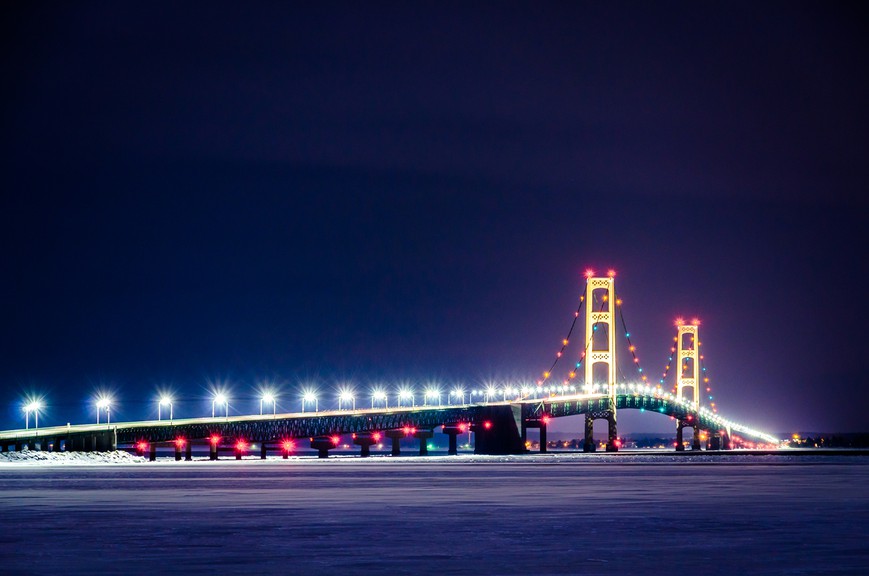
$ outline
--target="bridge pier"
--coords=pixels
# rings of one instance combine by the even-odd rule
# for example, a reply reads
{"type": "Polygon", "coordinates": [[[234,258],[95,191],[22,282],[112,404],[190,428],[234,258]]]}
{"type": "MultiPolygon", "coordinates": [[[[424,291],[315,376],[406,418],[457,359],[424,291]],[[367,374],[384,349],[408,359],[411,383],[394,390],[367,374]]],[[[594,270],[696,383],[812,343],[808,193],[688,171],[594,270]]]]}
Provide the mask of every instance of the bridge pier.
{"type": "Polygon", "coordinates": [[[608,431],[607,442],[605,448],[605,452],[618,452],[619,448],[618,442],[617,421],[615,409],[589,412],[585,414],[585,435],[583,443],[583,452],[592,452],[596,451],[596,446],[593,435],[593,425],[595,420],[604,419],[608,422],[608,431]]]}
{"type": "Polygon", "coordinates": [[[457,439],[458,435],[464,432],[458,424],[444,424],[442,430],[442,432],[448,436],[448,455],[457,455],[457,439]]]}
{"type": "Polygon", "coordinates": [[[428,451],[427,440],[433,437],[433,430],[425,429],[419,429],[412,435],[416,438],[420,440],[420,444],[419,455],[424,456],[428,455],[428,451]]]}
{"type": "Polygon", "coordinates": [[[260,456],[262,460],[265,460],[267,456],[267,445],[265,441],[261,441],[260,452],[260,456]]]}
{"type": "Polygon", "coordinates": [[[492,455],[505,454],[524,454],[526,450],[520,434],[520,425],[523,419],[522,406],[518,405],[485,406],[480,409],[473,424],[471,429],[475,434],[475,443],[474,450],[475,454],[488,454],[492,455]]]}
{"type": "Polygon", "coordinates": [[[319,436],[311,439],[311,448],[318,450],[318,458],[327,458],[329,450],[336,446],[331,437],[323,436],[319,436]]]}
{"type": "Polygon", "coordinates": [[[192,461],[192,442],[188,440],[185,444],[185,461],[192,461]]]}
{"type": "Polygon", "coordinates": [[[385,432],[386,437],[391,439],[391,456],[400,456],[400,440],[406,437],[407,433],[402,429],[392,429],[385,432]]]}
{"type": "Polygon", "coordinates": [[[180,461],[182,457],[181,455],[181,451],[183,443],[176,440],[174,444],[174,449],[175,447],[174,453],[175,461],[180,461]]]}
{"type": "Polygon", "coordinates": [[[156,460],[156,456],[157,446],[155,442],[151,442],[150,445],[149,457],[149,461],[153,462],[156,460]]]}
{"type": "Polygon", "coordinates": [[[370,457],[370,447],[378,442],[374,435],[367,433],[356,433],[353,438],[353,443],[361,447],[360,457],[370,457]]]}
{"type": "Polygon", "coordinates": [[[209,438],[209,460],[214,461],[218,460],[218,449],[219,439],[215,439],[215,437],[209,438]]]}

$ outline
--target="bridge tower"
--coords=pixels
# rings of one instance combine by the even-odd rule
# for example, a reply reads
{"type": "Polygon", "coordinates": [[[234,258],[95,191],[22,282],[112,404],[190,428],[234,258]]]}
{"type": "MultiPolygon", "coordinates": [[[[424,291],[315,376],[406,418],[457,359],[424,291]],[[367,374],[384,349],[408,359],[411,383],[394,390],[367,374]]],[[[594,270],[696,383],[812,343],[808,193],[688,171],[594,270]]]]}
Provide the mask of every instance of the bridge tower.
{"type": "Polygon", "coordinates": [[[594,369],[596,365],[603,364],[607,366],[606,390],[608,398],[605,409],[586,412],[585,425],[584,452],[595,451],[593,436],[593,422],[597,419],[605,419],[608,423],[608,441],[606,447],[607,452],[617,451],[617,429],[615,395],[616,376],[615,315],[616,299],[614,289],[615,272],[611,270],[606,277],[595,277],[590,271],[587,275],[587,281],[585,295],[585,335],[588,346],[585,357],[585,384],[587,390],[594,391],[594,369]],[[595,349],[596,341],[593,334],[602,329],[606,330],[606,348],[595,349]]]}
{"type": "MultiPolygon", "coordinates": [[[[676,321],[677,329],[677,358],[678,363],[676,389],[677,397],[684,398],[684,389],[689,388],[694,393],[690,398],[696,410],[700,407],[699,344],[699,321],[695,319],[686,324],[681,318],[676,321]],[[686,360],[690,360],[690,367],[686,374],[686,360]]],[[[691,427],[694,431],[692,446],[692,450],[701,450],[700,429],[696,422],[679,419],[677,423],[677,451],[685,450],[682,439],[684,427],[691,427]]]]}

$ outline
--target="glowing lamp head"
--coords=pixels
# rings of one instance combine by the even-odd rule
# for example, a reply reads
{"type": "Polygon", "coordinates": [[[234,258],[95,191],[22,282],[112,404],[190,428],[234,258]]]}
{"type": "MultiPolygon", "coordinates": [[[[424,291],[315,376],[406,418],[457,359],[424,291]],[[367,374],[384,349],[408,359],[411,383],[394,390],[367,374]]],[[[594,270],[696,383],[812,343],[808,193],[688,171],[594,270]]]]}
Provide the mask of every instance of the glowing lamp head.
{"type": "Polygon", "coordinates": [[[549,423],[551,419],[550,416],[546,415],[541,419],[544,424],[548,424],[549,423]]]}
{"type": "Polygon", "coordinates": [[[486,393],[488,396],[492,396],[497,394],[497,389],[494,387],[489,387],[486,389],[486,393]]]}
{"type": "Polygon", "coordinates": [[[111,403],[111,399],[108,397],[103,396],[97,399],[97,403],[96,404],[97,408],[102,409],[107,409],[110,407],[111,403]]]}
{"type": "Polygon", "coordinates": [[[273,403],[275,400],[275,395],[271,392],[266,391],[262,395],[262,399],[264,403],[273,403]]]}
{"type": "Polygon", "coordinates": [[[136,444],[138,450],[140,451],[144,451],[148,448],[148,443],[144,441],[141,441],[136,444]]]}
{"type": "Polygon", "coordinates": [[[314,402],[317,400],[317,396],[315,392],[311,391],[306,391],[303,395],[303,400],[306,402],[314,402]]]}
{"type": "Polygon", "coordinates": [[[223,393],[216,393],[214,396],[214,403],[217,404],[227,404],[228,402],[228,397],[223,393]]]}
{"type": "Polygon", "coordinates": [[[380,441],[382,437],[381,433],[377,432],[376,432],[372,434],[372,438],[376,441],[374,442],[378,442],[380,441]]]}
{"type": "Polygon", "coordinates": [[[372,396],[376,401],[381,401],[386,400],[387,396],[386,392],[382,389],[376,389],[372,392],[372,396]]]}
{"type": "Polygon", "coordinates": [[[212,435],[209,439],[210,443],[215,446],[219,444],[221,440],[221,437],[217,435],[212,435]]]}
{"type": "Polygon", "coordinates": [[[243,440],[238,440],[236,443],[235,447],[237,451],[243,451],[247,448],[247,443],[243,440]]]}
{"type": "Polygon", "coordinates": [[[412,391],[406,388],[404,388],[399,391],[399,397],[402,399],[409,399],[413,396],[412,391]]]}
{"type": "Polygon", "coordinates": [[[295,446],[293,441],[289,440],[285,440],[281,442],[281,447],[284,452],[291,452],[294,448],[295,446]]]}
{"type": "Polygon", "coordinates": [[[590,278],[594,277],[595,273],[593,269],[589,268],[587,268],[584,273],[584,275],[587,279],[590,278]]]}
{"type": "Polygon", "coordinates": [[[340,436],[336,435],[333,435],[330,439],[333,445],[337,446],[340,442],[340,436]]]}
{"type": "Polygon", "coordinates": [[[607,272],[607,276],[610,278],[614,278],[616,275],[616,271],[613,269],[609,269],[607,272]]]}
{"type": "Polygon", "coordinates": [[[463,433],[467,431],[467,424],[463,423],[460,423],[458,426],[459,431],[463,433]]]}
{"type": "Polygon", "coordinates": [[[492,424],[491,421],[484,421],[483,424],[484,429],[488,430],[492,428],[492,424]]]}
{"type": "Polygon", "coordinates": [[[674,323],[677,327],[681,326],[685,324],[684,318],[680,317],[677,317],[674,323]]]}
{"type": "Polygon", "coordinates": [[[351,402],[354,398],[354,396],[352,392],[348,390],[342,390],[339,394],[339,400],[343,402],[351,402]]]}
{"type": "Polygon", "coordinates": [[[184,446],[186,442],[187,441],[183,438],[176,438],[174,442],[175,442],[176,446],[180,448],[184,446]]]}

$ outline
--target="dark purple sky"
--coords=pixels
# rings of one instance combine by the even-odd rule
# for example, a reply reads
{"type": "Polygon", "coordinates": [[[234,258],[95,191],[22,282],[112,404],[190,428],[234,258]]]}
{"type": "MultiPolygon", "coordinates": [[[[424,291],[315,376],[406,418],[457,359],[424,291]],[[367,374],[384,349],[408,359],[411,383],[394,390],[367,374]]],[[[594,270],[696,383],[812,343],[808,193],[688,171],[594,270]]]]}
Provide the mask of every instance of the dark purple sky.
{"type": "MultiPolygon", "coordinates": [[[[93,418],[92,397],[101,388],[115,392],[117,420],[153,417],[158,387],[175,389],[180,417],[206,414],[209,381],[228,381],[237,413],[258,411],[254,388],[265,377],[280,381],[282,409],[295,409],[299,381],[315,381],[324,393],[348,378],[361,390],[376,381],[462,381],[470,387],[488,379],[534,379],[549,366],[576,308],[586,267],[615,267],[626,320],[646,373],[658,375],[666,363],[675,316],[700,316],[707,370],[722,414],[774,432],[866,430],[865,303],[869,106],[867,20],[856,3],[552,3],[544,5],[380,4],[367,6],[215,3],[155,6],[90,3],[47,7],[19,1],[0,7],[0,60],[3,72],[0,142],[0,261],[2,265],[0,339],[0,428],[21,427],[20,400],[31,391],[47,397],[41,424],[84,422],[93,418]]],[[[625,431],[670,430],[669,419],[625,417],[625,431]]]]}

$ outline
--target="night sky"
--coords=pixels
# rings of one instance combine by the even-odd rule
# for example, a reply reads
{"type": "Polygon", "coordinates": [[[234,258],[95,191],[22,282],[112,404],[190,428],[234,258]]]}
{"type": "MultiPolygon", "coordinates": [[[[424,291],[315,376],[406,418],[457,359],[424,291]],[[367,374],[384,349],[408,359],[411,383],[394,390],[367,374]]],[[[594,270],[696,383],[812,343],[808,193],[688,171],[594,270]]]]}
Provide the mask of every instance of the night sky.
{"type": "MultiPolygon", "coordinates": [[[[722,415],[776,433],[865,431],[868,394],[865,348],[869,153],[869,61],[867,19],[856,3],[702,3],[388,4],[101,3],[45,4],[7,2],[0,9],[0,62],[2,69],[0,157],[0,429],[23,427],[22,399],[29,394],[45,395],[40,425],[90,422],[98,390],[114,393],[113,420],[155,418],[157,389],[174,390],[176,417],[211,415],[209,388],[221,382],[229,389],[233,413],[258,413],[257,387],[268,378],[280,389],[279,410],[297,410],[300,385],[315,384],[326,399],[340,382],[353,382],[360,393],[375,383],[463,382],[468,389],[489,381],[534,381],[550,365],[577,308],[585,268],[615,269],[626,322],[645,372],[656,380],[666,364],[676,316],[700,317],[705,366],[722,415]]],[[[667,417],[624,415],[620,433],[673,429],[667,417]]],[[[621,370],[634,379],[623,336],[621,370]]],[[[560,430],[581,429],[570,420],[560,430]]]]}

